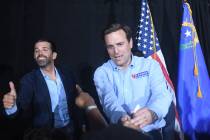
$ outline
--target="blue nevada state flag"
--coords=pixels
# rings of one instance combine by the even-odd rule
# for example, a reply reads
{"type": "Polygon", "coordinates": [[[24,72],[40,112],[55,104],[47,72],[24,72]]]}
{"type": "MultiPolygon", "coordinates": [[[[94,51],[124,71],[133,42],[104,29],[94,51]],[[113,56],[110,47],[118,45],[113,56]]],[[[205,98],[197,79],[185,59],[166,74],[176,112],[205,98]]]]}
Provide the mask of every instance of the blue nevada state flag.
{"type": "Polygon", "coordinates": [[[179,109],[181,121],[182,128],[184,132],[190,139],[194,140],[198,139],[198,134],[206,134],[206,135],[210,134],[210,82],[207,70],[204,59],[199,41],[193,21],[190,7],[188,3],[183,3],[183,9],[184,7],[183,15],[183,19],[182,24],[180,41],[179,58],[179,63],[178,86],[178,97],[179,109]]]}

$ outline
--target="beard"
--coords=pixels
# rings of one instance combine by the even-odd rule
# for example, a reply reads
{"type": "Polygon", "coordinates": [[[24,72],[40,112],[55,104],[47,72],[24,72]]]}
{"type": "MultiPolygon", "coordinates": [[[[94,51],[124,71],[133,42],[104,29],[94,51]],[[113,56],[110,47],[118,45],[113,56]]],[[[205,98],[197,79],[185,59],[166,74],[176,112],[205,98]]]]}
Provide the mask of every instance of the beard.
{"type": "Polygon", "coordinates": [[[45,56],[41,56],[45,59],[39,59],[40,56],[36,58],[36,61],[39,67],[43,68],[47,66],[53,62],[47,57],[45,56]]]}

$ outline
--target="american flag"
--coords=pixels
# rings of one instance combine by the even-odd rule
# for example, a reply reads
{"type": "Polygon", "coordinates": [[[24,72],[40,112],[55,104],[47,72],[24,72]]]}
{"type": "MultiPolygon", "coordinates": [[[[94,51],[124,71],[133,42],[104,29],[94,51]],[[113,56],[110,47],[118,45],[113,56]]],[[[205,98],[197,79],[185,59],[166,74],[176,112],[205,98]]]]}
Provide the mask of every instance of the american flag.
{"type": "MultiPolygon", "coordinates": [[[[139,23],[137,35],[137,44],[138,48],[144,55],[144,57],[153,59],[157,61],[160,65],[164,75],[168,89],[174,95],[173,98],[173,102],[176,107],[176,100],[174,87],[172,82],[169,76],[166,66],[165,62],[160,46],[154,26],[151,14],[147,0],[142,0],[141,6],[141,10],[139,23]]],[[[181,132],[179,120],[178,113],[175,106],[176,117],[175,124],[175,130],[178,130],[176,131],[181,132]]]]}

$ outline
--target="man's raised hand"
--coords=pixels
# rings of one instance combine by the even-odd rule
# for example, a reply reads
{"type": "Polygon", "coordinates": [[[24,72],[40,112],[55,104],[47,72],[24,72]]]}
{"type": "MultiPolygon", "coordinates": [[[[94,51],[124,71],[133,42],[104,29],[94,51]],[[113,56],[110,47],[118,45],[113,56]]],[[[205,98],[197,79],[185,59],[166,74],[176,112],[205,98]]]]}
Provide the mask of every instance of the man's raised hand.
{"type": "Polygon", "coordinates": [[[10,88],[10,92],[6,93],[3,98],[3,104],[5,109],[8,109],[13,107],[16,103],[16,99],[17,95],[16,94],[16,90],[13,82],[10,81],[9,84],[10,88]]]}

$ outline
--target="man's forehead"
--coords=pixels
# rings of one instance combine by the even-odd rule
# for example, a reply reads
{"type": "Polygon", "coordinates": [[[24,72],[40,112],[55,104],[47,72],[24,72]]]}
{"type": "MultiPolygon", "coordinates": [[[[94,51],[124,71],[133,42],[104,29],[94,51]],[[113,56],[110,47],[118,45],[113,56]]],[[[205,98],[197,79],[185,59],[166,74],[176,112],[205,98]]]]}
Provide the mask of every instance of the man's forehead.
{"type": "Polygon", "coordinates": [[[45,41],[41,41],[43,42],[37,42],[35,45],[35,49],[40,48],[50,48],[50,43],[45,41]]]}
{"type": "Polygon", "coordinates": [[[124,30],[122,29],[118,29],[120,30],[117,30],[105,35],[106,36],[118,35],[119,36],[125,36],[126,38],[126,34],[124,30]]]}
{"type": "Polygon", "coordinates": [[[127,40],[125,32],[122,30],[118,30],[116,31],[106,35],[105,38],[105,43],[107,44],[114,43],[125,42],[127,40]]]}

